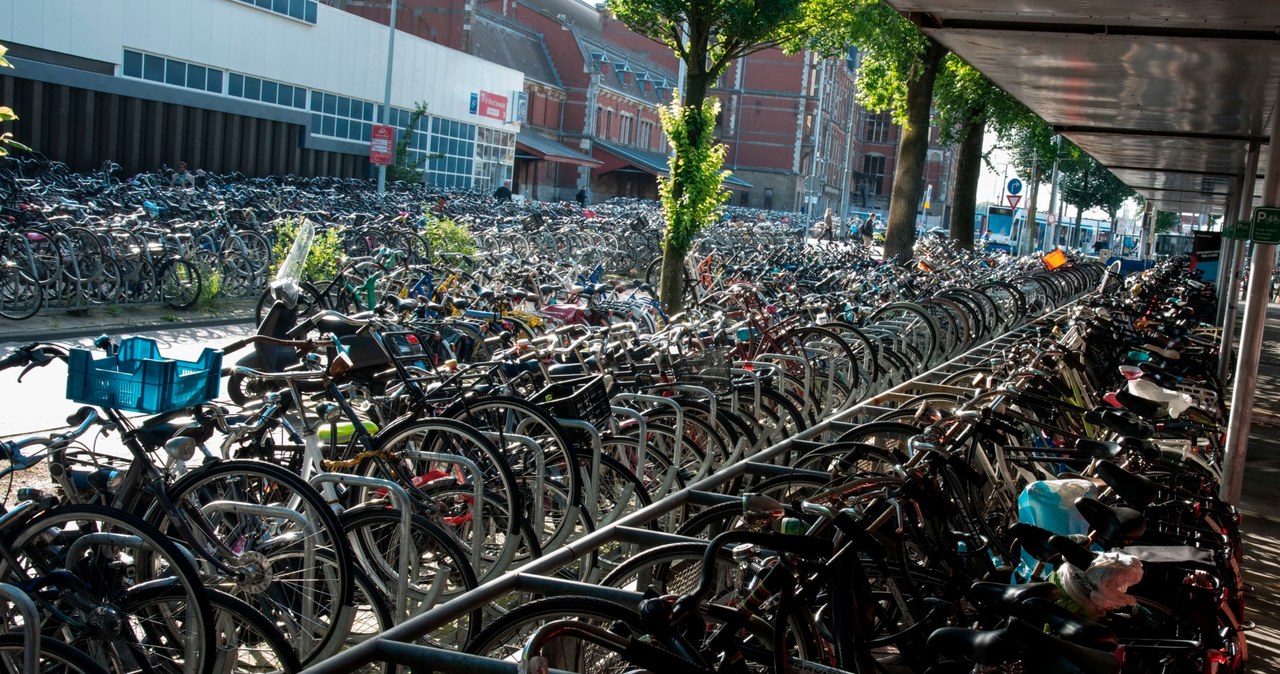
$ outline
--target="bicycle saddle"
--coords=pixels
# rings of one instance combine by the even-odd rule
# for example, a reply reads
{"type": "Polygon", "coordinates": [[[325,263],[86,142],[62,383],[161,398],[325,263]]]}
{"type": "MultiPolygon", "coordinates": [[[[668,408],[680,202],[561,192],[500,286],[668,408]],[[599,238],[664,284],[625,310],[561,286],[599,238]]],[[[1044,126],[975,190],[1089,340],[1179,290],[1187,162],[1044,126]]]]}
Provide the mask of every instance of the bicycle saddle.
{"type": "Polygon", "coordinates": [[[1054,535],[1051,531],[1023,522],[1012,524],[1009,530],[1011,534],[1025,553],[1038,561],[1048,564],[1056,563],[1060,555],[1059,551],[1052,547],[1049,542],[1054,535]]]}
{"type": "Polygon", "coordinates": [[[1046,633],[1037,625],[1014,618],[1007,629],[1008,637],[1025,651],[1024,664],[1034,664],[1026,670],[1052,674],[1117,674],[1121,668],[1121,662],[1112,652],[1085,647],[1046,633]]]}
{"type": "Polygon", "coordinates": [[[1096,465],[1096,473],[1099,478],[1108,485],[1125,504],[1133,508],[1142,509],[1148,506],[1155,498],[1157,491],[1157,486],[1148,478],[1128,471],[1109,461],[1103,460],[1096,465]]]}
{"type": "Polygon", "coordinates": [[[403,298],[393,295],[389,295],[384,298],[384,302],[391,305],[397,312],[410,312],[416,310],[419,304],[417,299],[413,298],[403,298]]]}
{"type": "Polygon", "coordinates": [[[1088,454],[1092,457],[1098,459],[1106,459],[1115,457],[1123,452],[1123,447],[1120,443],[1114,442],[1092,440],[1085,438],[1079,438],[1075,444],[1075,449],[1088,454]]]}
{"type": "Polygon", "coordinates": [[[1102,408],[1086,413],[1085,420],[1089,423],[1102,426],[1120,435],[1141,439],[1150,439],[1154,434],[1154,428],[1147,422],[1131,411],[1102,408]]]}
{"type": "Polygon", "coordinates": [[[1003,664],[1021,658],[1024,651],[1006,629],[984,631],[955,627],[944,627],[934,631],[927,639],[927,645],[939,655],[947,658],[968,660],[981,665],[993,666],[1003,664]]]}
{"type": "Polygon", "coordinates": [[[1145,517],[1138,511],[1131,508],[1116,506],[1109,506],[1089,497],[1083,497],[1075,501],[1075,506],[1095,533],[1094,539],[1104,548],[1110,548],[1138,539],[1145,533],[1146,527],[1145,517]]]}
{"type": "Polygon", "coordinates": [[[1032,597],[1012,606],[1012,615],[1034,625],[1046,625],[1060,637],[1078,645],[1109,652],[1114,651],[1118,646],[1117,637],[1113,630],[1105,625],[1085,618],[1054,602],[1044,598],[1032,597]]]}
{"type": "Polygon", "coordinates": [[[1138,396],[1130,392],[1127,387],[1122,387],[1116,391],[1105,394],[1104,399],[1144,418],[1157,418],[1166,416],[1166,410],[1162,404],[1138,396]]]}
{"type": "Polygon", "coordinates": [[[1055,601],[1060,593],[1056,584],[1045,582],[1022,584],[1009,584],[981,581],[971,585],[968,594],[975,603],[984,608],[1007,614],[1016,606],[1022,602],[1032,598],[1038,598],[1055,601]]]}

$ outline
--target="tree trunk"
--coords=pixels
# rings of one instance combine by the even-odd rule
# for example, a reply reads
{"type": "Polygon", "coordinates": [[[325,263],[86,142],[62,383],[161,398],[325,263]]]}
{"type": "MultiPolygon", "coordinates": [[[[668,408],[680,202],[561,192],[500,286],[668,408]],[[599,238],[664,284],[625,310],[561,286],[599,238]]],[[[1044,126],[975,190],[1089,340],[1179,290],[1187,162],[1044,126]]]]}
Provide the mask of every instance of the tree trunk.
{"type": "Polygon", "coordinates": [[[915,238],[919,203],[925,187],[924,171],[929,143],[930,117],[934,83],[942,61],[947,52],[946,48],[931,39],[921,59],[914,67],[907,85],[907,124],[902,128],[896,160],[892,194],[886,232],[884,259],[898,258],[899,263],[904,263],[912,257],[915,238]]]}
{"type": "Polygon", "coordinates": [[[1075,248],[1079,248],[1080,234],[1081,236],[1083,208],[1077,207],[1075,222],[1070,243],[1070,247],[1075,248]]]}
{"type": "MultiPolygon", "coordinates": [[[[692,242],[672,236],[672,219],[682,217],[682,214],[668,213],[667,234],[663,251],[662,274],[659,286],[659,299],[666,305],[668,316],[684,311],[684,280],[683,263],[692,242]]],[[[683,106],[685,110],[700,111],[705,100],[711,79],[705,68],[694,66],[705,62],[705,58],[693,56],[686,75],[683,106]]],[[[696,147],[707,130],[701,125],[701,115],[682,112],[681,118],[686,127],[688,147],[696,147]]],[[[674,175],[672,190],[676,203],[683,203],[684,182],[674,175]]],[[[671,166],[679,166],[680,162],[673,160],[671,166]]],[[[677,154],[681,148],[676,148],[677,154]]]]}
{"type": "Polygon", "coordinates": [[[966,121],[957,159],[956,177],[953,183],[950,235],[952,239],[965,249],[972,250],[974,246],[974,225],[976,217],[976,196],[981,172],[983,140],[986,122],[986,104],[982,103],[978,108],[972,111],[966,121]]]}

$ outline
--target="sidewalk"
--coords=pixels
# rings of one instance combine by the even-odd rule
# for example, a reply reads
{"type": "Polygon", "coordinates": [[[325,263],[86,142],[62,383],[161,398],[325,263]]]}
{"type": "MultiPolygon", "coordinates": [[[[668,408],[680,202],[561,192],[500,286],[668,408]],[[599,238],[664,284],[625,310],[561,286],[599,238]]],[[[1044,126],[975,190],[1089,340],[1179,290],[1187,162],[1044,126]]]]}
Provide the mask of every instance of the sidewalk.
{"type": "Polygon", "coordinates": [[[84,312],[75,312],[59,309],[47,309],[24,321],[0,320],[0,343],[13,343],[80,338],[107,334],[115,336],[125,333],[132,334],[151,330],[206,327],[254,322],[257,298],[251,299],[223,300],[212,311],[182,311],[159,305],[131,306],[97,306],[84,312]]]}
{"type": "Polygon", "coordinates": [[[1280,507],[1280,426],[1280,305],[1272,304],[1268,308],[1264,340],[1255,389],[1255,401],[1240,508],[1245,515],[1243,524],[1245,580],[1254,588],[1247,598],[1246,619],[1257,623],[1257,629],[1247,634],[1249,653],[1248,671],[1271,674],[1280,674],[1280,507]]]}

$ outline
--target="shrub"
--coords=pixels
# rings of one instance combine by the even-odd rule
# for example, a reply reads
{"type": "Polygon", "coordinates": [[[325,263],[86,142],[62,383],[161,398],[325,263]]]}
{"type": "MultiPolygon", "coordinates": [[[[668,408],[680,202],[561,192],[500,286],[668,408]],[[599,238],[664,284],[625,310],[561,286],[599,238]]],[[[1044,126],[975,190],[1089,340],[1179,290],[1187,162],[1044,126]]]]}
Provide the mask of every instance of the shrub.
{"type": "MultiPolygon", "coordinates": [[[[331,279],[341,266],[344,255],[341,239],[336,229],[318,227],[304,267],[302,280],[318,281],[331,279]]],[[[292,246],[302,221],[301,219],[286,218],[277,222],[274,229],[275,241],[273,248],[273,261],[269,271],[269,280],[273,280],[279,266],[287,256],[292,246]]]]}
{"type": "Polygon", "coordinates": [[[453,253],[472,254],[476,250],[474,239],[465,225],[450,219],[440,219],[427,212],[424,218],[424,222],[421,233],[429,247],[433,260],[439,261],[439,253],[453,253]]]}

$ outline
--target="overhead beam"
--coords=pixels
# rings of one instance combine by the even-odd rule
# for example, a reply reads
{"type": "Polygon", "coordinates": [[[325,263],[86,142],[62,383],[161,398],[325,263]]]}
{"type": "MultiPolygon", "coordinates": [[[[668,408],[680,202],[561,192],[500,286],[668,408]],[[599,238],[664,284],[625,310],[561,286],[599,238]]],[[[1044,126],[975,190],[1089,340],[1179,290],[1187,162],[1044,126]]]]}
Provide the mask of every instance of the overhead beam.
{"type": "Polygon", "coordinates": [[[1021,21],[948,18],[932,12],[907,12],[905,17],[919,27],[927,30],[954,31],[1028,32],[1124,38],[1129,37],[1150,37],[1176,39],[1249,41],[1280,43],[1280,35],[1274,30],[1251,30],[1190,27],[1175,27],[1036,21],[1021,21]]]}
{"type": "Polygon", "coordinates": [[[1224,192],[1208,191],[1194,189],[1176,188],[1163,188],[1142,186],[1144,187],[1134,187],[1135,190],[1143,190],[1155,192],[1174,192],[1195,195],[1222,196],[1229,196],[1229,190],[1224,192]]]}
{"type": "MultiPolygon", "coordinates": [[[[1168,169],[1151,166],[1119,166],[1107,165],[1107,168],[1113,171],[1129,170],[1130,171],[1144,171],[1175,174],[1191,175],[1210,176],[1229,178],[1235,178],[1237,174],[1226,172],[1216,172],[1200,170],[1182,169],[1168,169]]],[[[1259,179],[1264,176],[1258,176],[1259,179]]]]}
{"type": "Polygon", "coordinates": [[[1235,141],[1269,143],[1269,137],[1259,135],[1220,133],[1150,130],[1116,127],[1104,127],[1073,125],[1053,125],[1053,130],[1058,133],[1065,134],[1074,134],[1122,135],[1143,137],[1174,138],[1197,140],[1235,141]]]}

